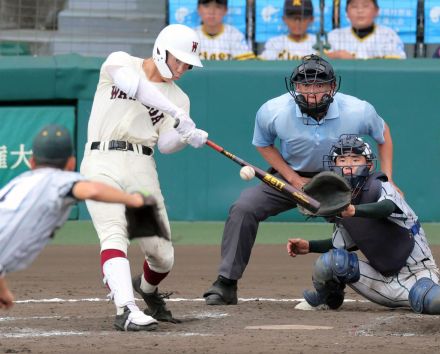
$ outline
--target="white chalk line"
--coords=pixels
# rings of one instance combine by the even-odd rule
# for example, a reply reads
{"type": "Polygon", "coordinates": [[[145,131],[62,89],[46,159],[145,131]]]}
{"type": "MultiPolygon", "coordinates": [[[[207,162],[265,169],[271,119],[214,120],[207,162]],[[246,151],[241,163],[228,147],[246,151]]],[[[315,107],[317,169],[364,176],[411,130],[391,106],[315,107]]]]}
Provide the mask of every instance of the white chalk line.
{"type": "MultiPolygon", "coordinates": [[[[19,300],[15,301],[16,304],[37,303],[66,303],[89,302],[110,302],[109,298],[88,298],[72,299],[53,298],[49,299],[33,299],[19,300]]],[[[306,301],[302,298],[285,299],[269,298],[239,298],[238,301],[241,302],[301,302],[306,301]]],[[[168,302],[203,302],[206,300],[203,298],[171,298],[166,300],[168,302]]],[[[367,300],[345,299],[344,302],[370,302],[367,300]]],[[[134,299],[138,301],[142,301],[142,299],[136,299],[134,299]]]]}

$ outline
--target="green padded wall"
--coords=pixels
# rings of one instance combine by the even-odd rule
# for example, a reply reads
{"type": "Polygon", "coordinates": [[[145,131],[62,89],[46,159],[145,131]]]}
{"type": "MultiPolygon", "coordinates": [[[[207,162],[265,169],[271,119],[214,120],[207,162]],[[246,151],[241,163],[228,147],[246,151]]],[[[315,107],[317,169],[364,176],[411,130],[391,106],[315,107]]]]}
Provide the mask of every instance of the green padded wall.
{"type": "MultiPolygon", "coordinates": [[[[342,78],[341,92],[351,94],[371,102],[390,126],[395,145],[394,170],[394,180],[405,193],[407,199],[423,221],[440,221],[439,192],[436,185],[440,171],[440,118],[438,113],[438,104],[440,97],[440,61],[428,59],[410,59],[405,61],[383,60],[359,61],[333,61],[334,68],[342,78]]],[[[289,75],[297,62],[206,62],[203,69],[195,69],[184,76],[179,84],[191,98],[191,115],[201,128],[208,131],[211,139],[237,155],[263,168],[267,166],[251,144],[255,113],[265,101],[285,92],[284,77],[289,75]]],[[[0,105],[17,105],[48,101],[71,100],[76,105],[77,127],[77,151],[80,160],[86,138],[87,122],[98,78],[102,58],[85,58],[75,55],[34,58],[28,57],[0,57],[0,105]]],[[[172,155],[162,155],[156,151],[159,172],[170,218],[174,220],[222,220],[226,218],[230,205],[239,195],[241,190],[258,181],[244,182],[239,177],[239,166],[209,148],[196,150],[189,148],[172,155]]],[[[281,221],[304,220],[295,210],[272,219],[281,221]]],[[[83,204],[80,208],[80,218],[88,217],[83,204]]]]}

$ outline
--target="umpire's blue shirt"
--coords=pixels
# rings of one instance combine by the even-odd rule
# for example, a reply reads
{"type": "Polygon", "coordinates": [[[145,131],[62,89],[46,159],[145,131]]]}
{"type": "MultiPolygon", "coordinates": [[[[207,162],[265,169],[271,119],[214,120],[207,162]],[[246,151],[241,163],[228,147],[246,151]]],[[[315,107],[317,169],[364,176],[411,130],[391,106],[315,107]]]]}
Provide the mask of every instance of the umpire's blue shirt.
{"type": "Polygon", "coordinates": [[[323,170],[323,156],[328,154],[331,147],[338,139],[341,134],[369,135],[379,144],[384,144],[384,121],[377,113],[372,105],[355,97],[339,93],[335,95],[326,115],[319,123],[307,116],[303,115],[291,95],[287,93],[283,95],[270,100],[263,104],[257,113],[256,117],[253,140],[253,145],[260,147],[267,147],[275,144],[277,138],[280,142],[280,152],[285,161],[296,171],[307,172],[318,172],[323,170]]]}

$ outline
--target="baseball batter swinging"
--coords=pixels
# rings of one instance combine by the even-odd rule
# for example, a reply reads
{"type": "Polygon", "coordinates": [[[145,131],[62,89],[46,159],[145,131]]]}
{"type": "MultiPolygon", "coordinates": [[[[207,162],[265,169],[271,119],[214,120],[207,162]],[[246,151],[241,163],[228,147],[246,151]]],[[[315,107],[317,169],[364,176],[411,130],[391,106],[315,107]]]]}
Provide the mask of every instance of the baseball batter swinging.
{"type": "MultiPolygon", "coordinates": [[[[88,126],[88,140],[80,171],[90,179],[104,182],[125,191],[146,189],[156,198],[160,214],[169,231],[169,224],[153,155],[155,144],[161,153],[172,153],[180,150],[189,144],[197,148],[205,144],[208,134],[196,128],[189,115],[190,102],[188,96],[173,82],[194,66],[203,67],[199,58],[200,40],[195,31],[184,25],[169,25],[162,30],[155,41],[152,58],[141,59],[122,52],[111,53],[102,66],[88,126]],[[174,128],[175,117],[180,120],[179,126],[174,128]]],[[[128,242],[124,208],[118,205],[107,205],[90,201],[87,205],[100,241],[101,249],[101,262],[104,281],[110,290],[119,316],[126,306],[134,313],[143,315],[122,327],[115,322],[116,328],[122,330],[149,330],[141,324],[152,317],[158,320],[176,322],[157,289],[158,285],[168,274],[173,267],[174,253],[171,241],[164,238],[154,237],[140,239],[139,244],[145,256],[142,274],[132,280],[127,255],[128,242]],[[133,288],[143,297],[148,306],[144,315],[135,304],[133,288]]]]}
{"type": "Polygon", "coordinates": [[[335,220],[335,228],[332,239],[308,241],[298,238],[289,240],[287,246],[288,253],[292,256],[314,252],[323,254],[316,261],[313,274],[313,284],[316,291],[304,291],[304,299],[312,306],[327,305],[332,309],[337,309],[342,305],[344,298],[344,289],[347,284],[364,297],[376,303],[390,308],[409,307],[417,313],[440,314],[440,298],[439,271],[434,260],[423,229],[415,213],[383,173],[374,172],[375,156],[368,144],[354,134],[341,137],[324,159],[324,164],[331,170],[345,177],[352,187],[352,203],[335,220]],[[354,251],[360,249],[367,260],[360,260],[354,251]]]}

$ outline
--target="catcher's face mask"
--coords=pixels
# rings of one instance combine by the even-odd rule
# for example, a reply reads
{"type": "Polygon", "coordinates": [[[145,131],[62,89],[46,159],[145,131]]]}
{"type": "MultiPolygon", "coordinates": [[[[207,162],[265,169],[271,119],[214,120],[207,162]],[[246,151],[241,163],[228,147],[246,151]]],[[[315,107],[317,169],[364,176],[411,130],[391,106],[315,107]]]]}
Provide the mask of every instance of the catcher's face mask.
{"type": "Polygon", "coordinates": [[[324,59],[316,55],[303,56],[302,62],[293,72],[289,79],[285,80],[287,90],[293,97],[303,114],[315,118],[313,119],[304,119],[305,125],[314,125],[319,124],[321,118],[324,117],[328,110],[330,105],[333,101],[333,97],[339,89],[340,83],[340,77],[337,85],[336,78],[332,66],[324,59]]]}
{"type": "Polygon", "coordinates": [[[344,177],[348,181],[352,188],[353,192],[358,191],[362,188],[371,172],[375,170],[376,166],[376,158],[369,145],[356,135],[350,134],[345,134],[340,136],[339,140],[331,148],[329,155],[324,156],[323,162],[324,168],[334,172],[344,177]]]}

